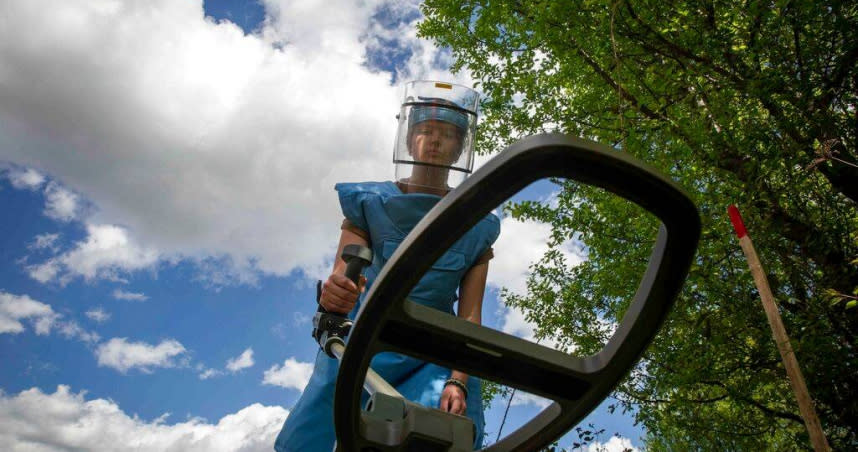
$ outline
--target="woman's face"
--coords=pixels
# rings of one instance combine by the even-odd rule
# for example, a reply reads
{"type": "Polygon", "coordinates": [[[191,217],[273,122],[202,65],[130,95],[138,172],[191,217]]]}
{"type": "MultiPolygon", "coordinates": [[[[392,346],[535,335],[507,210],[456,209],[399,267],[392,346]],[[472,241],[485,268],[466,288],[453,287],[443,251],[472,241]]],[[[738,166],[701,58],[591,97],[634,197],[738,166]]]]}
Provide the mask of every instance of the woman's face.
{"type": "Polygon", "coordinates": [[[458,160],[462,144],[462,137],[458,128],[454,125],[443,121],[433,120],[427,120],[414,125],[411,134],[410,151],[415,161],[448,166],[458,160]]]}

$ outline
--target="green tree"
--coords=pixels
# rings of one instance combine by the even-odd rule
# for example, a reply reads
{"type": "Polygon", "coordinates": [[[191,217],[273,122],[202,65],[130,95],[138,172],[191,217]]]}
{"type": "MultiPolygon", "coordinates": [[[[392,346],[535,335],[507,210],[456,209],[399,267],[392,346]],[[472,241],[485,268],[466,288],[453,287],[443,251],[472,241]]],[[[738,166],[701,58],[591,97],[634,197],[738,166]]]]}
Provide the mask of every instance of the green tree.
{"type": "MultiPolygon", "coordinates": [[[[858,112],[858,7],[855,2],[819,1],[599,1],[425,0],[420,34],[452,50],[455,70],[468,70],[485,94],[478,150],[488,154],[523,136],[551,130],[593,139],[625,151],[661,169],[693,194],[700,208],[704,228],[697,259],[673,313],[638,369],[617,389],[616,396],[634,411],[647,430],[651,450],[795,450],[810,446],[760,303],[725,212],[728,204],[739,204],[760,253],[831,445],[838,450],[858,448],[858,359],[856,355],[858,258],[858,112]]],[[[584,186],[563,181],[556,202],[550,205],[529,202],[507,207],[512,216],[550,222],[554,231],[550,251],[533,269],[527,296],[504,295],[507,303],[521,307],[545,334],[559,335],[563,343],[591,353],[606,340],[600,319],[619,320],[650,252],[653,220],[636,207],[584,186]],[[563,259],[558,247],[574,236],[585,243],[589,260],[573,269],[563,259]]]]}

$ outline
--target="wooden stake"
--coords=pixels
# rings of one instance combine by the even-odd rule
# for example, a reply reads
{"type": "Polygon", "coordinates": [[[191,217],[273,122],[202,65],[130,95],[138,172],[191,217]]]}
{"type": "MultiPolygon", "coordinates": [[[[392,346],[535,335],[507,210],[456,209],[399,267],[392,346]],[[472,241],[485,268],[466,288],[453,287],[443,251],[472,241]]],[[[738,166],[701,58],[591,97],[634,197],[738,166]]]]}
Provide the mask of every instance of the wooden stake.
{"type": "Polygon", "coordinates": [[[823,431],[793,350],[766,277],[752,242],[746,231],[739,212],[735,205],[731,205],[728,209],[729,214],[743,251],[748,261],[751,273],[761,297],[763,306],[772,330],[775,341],[785,366],[789,381],[797,399],[801,415],[806,425],[813,448],[817,452],[827,452],[831,450],[823,431]]]}

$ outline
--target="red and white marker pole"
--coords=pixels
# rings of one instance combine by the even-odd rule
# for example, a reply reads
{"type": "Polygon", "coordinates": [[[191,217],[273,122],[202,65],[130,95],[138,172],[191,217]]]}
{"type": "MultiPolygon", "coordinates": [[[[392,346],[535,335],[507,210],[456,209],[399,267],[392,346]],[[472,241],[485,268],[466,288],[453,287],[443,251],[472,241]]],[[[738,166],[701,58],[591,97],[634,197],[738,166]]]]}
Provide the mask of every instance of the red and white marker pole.
{"type": "Polygon", "coordinates": [[[793,350],[766,277],[752,242],[747,233],[740,214],[735,205],[731,205],[728,209],[729,216],[739,239],[740,244],[749,264],[750,270],[761,297],[763,306],[770,324],[776,344],[783,360],[790,384],[796,396],[800,412],[808,431],[813,448],[817,452],[826,452],[831,450],[823,431],[793,350]]]}

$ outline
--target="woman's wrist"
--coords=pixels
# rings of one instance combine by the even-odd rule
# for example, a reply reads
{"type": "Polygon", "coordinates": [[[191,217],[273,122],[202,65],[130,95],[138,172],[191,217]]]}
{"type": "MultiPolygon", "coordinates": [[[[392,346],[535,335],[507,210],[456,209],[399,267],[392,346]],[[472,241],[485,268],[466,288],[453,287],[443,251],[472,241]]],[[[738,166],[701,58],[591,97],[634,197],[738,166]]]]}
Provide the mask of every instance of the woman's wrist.
{"type": "Polygon", "coordinates": [[[466,384],[462,381],[456,378],[450,378],[445,381],[445,388],[452,385],[460,389],[463,393],[466,399],[468,395],[468,390],[466,384]]]}
{"type": "Polygon", "coordinates": [[[452,370],[450,374],[449,378],[455,379],[460,381],[463,383],[467,384],[467,383],[469,376],[468,374],[461,371],[456,370],[452,370]]]}

